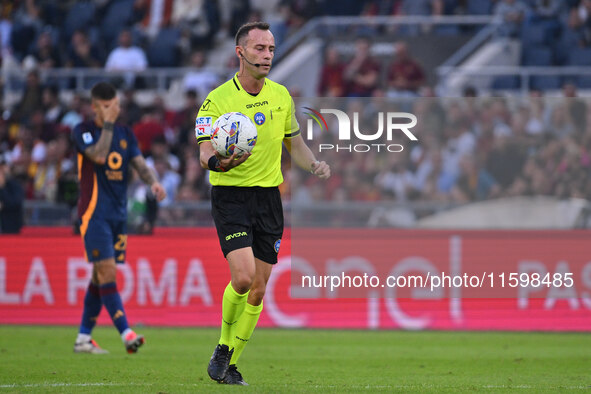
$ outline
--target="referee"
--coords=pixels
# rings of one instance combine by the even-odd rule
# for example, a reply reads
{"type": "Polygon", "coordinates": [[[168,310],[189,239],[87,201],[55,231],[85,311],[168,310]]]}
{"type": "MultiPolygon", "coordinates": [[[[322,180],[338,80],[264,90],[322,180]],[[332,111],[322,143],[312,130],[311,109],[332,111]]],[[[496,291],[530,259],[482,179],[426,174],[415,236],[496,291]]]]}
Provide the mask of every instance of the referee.
{"type": "Polygon", "coordinates": [[[225,384],[247,385],[235,366],[254,330],[263,307],[263,296],[273,266],[277,261],[283,230],[283,210],[278,186],[282,183],[281,160],[283,143],[297,165],[324,179],[330,177],[330,167],[323,161],[317,160],[302,138],[296,118],[293,100],[285,87],[266,78],[270,71],[275,49],[274,38],[267,23],[255,22],[243,25],[237,32],[235,51],[240,60],[240,68],[233,78],[210,92],[199,111],[196,121],[196,135],[200,148],[200,161],[202,166],[210,170],[212,212],[222,251],[229,264],[232,279],[223,293],[221,335],[208,366],[208,374],[212,379],[225,384]],[[211,128],[217,117],[229,112],[240,112],[251,118],[257,126],[258,138],[252,153],[224,158],[215,152],[210,141],[211,128]]]}

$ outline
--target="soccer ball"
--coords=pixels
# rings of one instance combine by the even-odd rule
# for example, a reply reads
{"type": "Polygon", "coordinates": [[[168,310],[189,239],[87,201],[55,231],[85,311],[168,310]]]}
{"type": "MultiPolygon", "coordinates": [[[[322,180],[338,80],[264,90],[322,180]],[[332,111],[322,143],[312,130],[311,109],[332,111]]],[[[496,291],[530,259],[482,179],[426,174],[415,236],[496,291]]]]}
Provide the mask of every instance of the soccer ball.
{"type": "Polygon", "coordinates": [[[211,141],[214,149],[223,157],[230,157],[235,151],[238,157],[242,156],[244,153],[251,152],[255,145],[257,140],[257,129],[252,120],[245,115],[239,112],[231,112],[220,116],[215,122],[212,128],[211,141]]]}

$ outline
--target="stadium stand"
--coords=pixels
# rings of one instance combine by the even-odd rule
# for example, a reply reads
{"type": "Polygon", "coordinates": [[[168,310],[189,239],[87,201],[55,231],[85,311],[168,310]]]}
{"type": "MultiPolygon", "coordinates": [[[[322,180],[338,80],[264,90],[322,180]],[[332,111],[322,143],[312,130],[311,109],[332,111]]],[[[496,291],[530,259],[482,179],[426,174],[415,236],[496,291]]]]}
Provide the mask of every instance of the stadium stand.
{"type": "MultiPolygon", "coordinates": [[[[371,156],[349,163],[329,152],[326,157],[333,167],[344,169],[333,177],[328,188],[320,191],[314,183],[301,183],[298,193],[290,193],[301,176],[292,170],[283,188],[285,198],[293,203],[342,201],[369,203],[380,201],[405,205],[415,218],[456,205],[499,197],[542,195],[564,198],[589,198],[591,187],[588,174],[591,137],[585,118],[588,102],[572,93],[591,88],[591,76],[568,68],[591,66],[587,21],[579,17],[586,2],[569,1],[554,9],[553,2],[515,1],[528,10],[516,23],[521,32],[506,34],[497,29],[467,56],[495,40],[512,40],[520,45],[521,55],[512,74],[493,74],[487,87],[476,92],[481,97],[450,100],[437,88],[446,82],[437,76],[436,67],[493,24],[433,23],[389,23],[398,16],[447,19],[483,17],[490,21],[504,1],[468,0],[423,1],[245,1],[225,9],[225,1],[202,1],[200,10],[182,9],[182,2],[170,1],[170,15],[162,16],[167,22],[148,33],[146,19],[150,9],[138,7],[135,0],[71,1],[57,7],[42,1],[17,1],[2,9],[3,115],[0,121],[0,148],[26,192],[27,224],[47,224],[38,211],[68,223],[76,177],[71,145],[66,136],[76,121],[90,117],[87,88],[105,76],[103,68],[122,31],[130,31],[133,43],[147,53],[148,69],[134,74],[141,84],[123,86],[121,118],[137,130],[148,129],[151,137],[164,140],[181,165],[174,169],[165,161],[158,161],[159,173],[174,172],[172,200],[160,212],[159,224],[198,224],[207,200],[207,173],[199,167],[191,125],[204,92],[184,91],[183,80],[188,73],[222,81],[232,72],[235,60],[219,48],[232,47],[232,34],[242,22],[262,16],[271,20],[279,41],[282,36],[285,52],[277,56],[277,68],[283,65],[300,37],[322,39],[324,50],[319,55],[324,65],[317,70],[320,81],[312,90],[324,96],[364,96],[358,104],[371,109],[371,99],[389,97],[388,82],[395,84],[389,68],[396,53],[395,40],[412,54],[414,67],[424,70],[425,78],[417,77],[420,87],[408,89],[410,96],[430,104],[426,116],[440,121],[439,131],[428,148],[416,146],[404,152],[396,163],[370,164],[371,156]],[[369,43],[367,62],[351,68],[351,43],[360,37],[369,43]],[[347,84],[372,69],[378,79],[362,89],[347,84]],[[208,64],[192,66],[192,56],[200,51],[208,64]],[[457,43],[451,52],[434,48],[433,41],[445,46],[447,41],[457,43]],[[514,165],[509,169],[494,167],[498,160],[514,165]],[[459,158],[452,151],[459,145],[465,149],[459,158]]],[[[130,206],[142,205],[146,191],[131,187],[130,206]]],[[[151,138],[142,136],[148,156],[151,138]]],[[[297,96],[298,87],[288,86],[297,96]]]]}

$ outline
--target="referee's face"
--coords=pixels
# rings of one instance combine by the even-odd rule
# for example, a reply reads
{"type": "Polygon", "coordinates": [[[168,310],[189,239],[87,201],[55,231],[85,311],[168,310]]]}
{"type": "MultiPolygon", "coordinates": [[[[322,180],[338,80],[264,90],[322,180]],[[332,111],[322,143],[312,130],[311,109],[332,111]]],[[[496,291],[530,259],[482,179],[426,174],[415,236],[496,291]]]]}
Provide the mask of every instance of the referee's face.
{"type": "Polygon", "coordinates": [[[244,62],[245,68],[256,78],[260,78],[265,77],[269,74],[271,67],[275,49],[275,43],[273,34],[268,30],[253,29],[249,32],[244,48],[244,55],[249,62],[244,62]],[[258,64],[261,66],[257,67],[253,64],[258,64]]]}

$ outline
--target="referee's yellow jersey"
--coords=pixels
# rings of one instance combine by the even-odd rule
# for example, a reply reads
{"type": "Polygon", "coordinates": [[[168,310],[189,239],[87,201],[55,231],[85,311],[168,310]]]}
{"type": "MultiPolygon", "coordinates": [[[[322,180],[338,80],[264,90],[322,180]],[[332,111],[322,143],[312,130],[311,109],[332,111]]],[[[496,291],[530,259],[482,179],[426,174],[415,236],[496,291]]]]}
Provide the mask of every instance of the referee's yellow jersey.
{"type": "Polygon", "coordinates": [[[250,187],[254,186],[271,187],[280,185],[283,180],[281,169],[282,142],[284,138],[292,138],[300,134],[299,125],[296,119],[294,103],[286,87],[265,78],[264,86],[256,96],[250,94],[243,89],[236,74],[232,79],[210,92],[200,109],[196,119],[195,133],[199,144],[210,139],[213,123],[222,115],[229,112],[240,112],[249,117],[257,127],[258,137],[250,157],[243,163],[227,172],[210,172],[210,181],[212,185],[221,186],[233,186],[250,187]]]}

